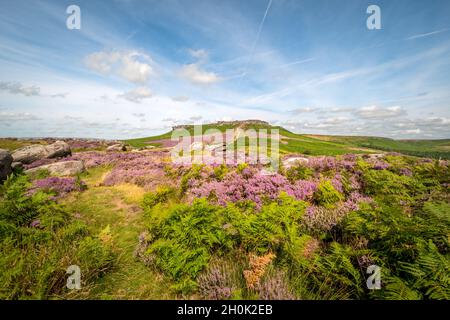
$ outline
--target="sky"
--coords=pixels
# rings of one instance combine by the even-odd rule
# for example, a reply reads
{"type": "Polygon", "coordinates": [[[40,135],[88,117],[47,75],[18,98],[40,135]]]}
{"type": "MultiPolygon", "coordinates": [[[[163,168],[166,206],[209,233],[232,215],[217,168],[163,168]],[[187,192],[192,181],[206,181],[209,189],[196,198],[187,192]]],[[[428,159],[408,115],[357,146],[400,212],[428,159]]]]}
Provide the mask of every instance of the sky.
{"type": "Polygon", "coordinates": [[[118,139],[142,137],[166,132],[176,124],[253,119],[265,120],[298,133],[383,136],[398,139],[427,139],[450,138],[450,0],[393,0],[385,1],[345,0],[98,0],[92,1],[58,0],[1,0],[0,5],[0,137],[77,137],[118,139]],[[71,5],[79,6],[81,13],[81,29],[68,29],[66,8],[71,5]],[[381,13],[381,29],[369,30],[366,23],[371,14],[366,11],[370,5],[378,5],[381,13]]]}

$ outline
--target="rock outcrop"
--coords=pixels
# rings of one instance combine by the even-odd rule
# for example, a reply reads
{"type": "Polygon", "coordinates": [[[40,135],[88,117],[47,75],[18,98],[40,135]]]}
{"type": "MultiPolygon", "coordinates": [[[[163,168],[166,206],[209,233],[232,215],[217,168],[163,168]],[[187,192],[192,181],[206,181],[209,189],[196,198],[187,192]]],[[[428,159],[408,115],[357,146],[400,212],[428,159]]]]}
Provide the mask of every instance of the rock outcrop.
{"type": "Polygon", "coordinates": [[[127,148],[125,144],[119,143],[117,144],[112,145],[108,147],[107,147],[106,151],[109,152],[127,151],[127,148]]]}
{"type": "Polygon", "coordinates": [[[12,173],[12,170],[11,165],[13,161],[13,159],[11,155],[7,150],[1,149],[0,150],[0,182],[6,179],[8,175],[12,173]]]}
{"type": "Polygon", "coordinates": [[[45,146],[45,148],[47,152],[47,158],[55,158],[64,157],[70,155],[71,155],[71,149],[69,145],[66,142],[62,141],[57,141],[52,144],[45,146]]]}
{"type": "Polygon", "coordinates": [[[282,162],[284,167],[287,169],[298,164],[307,164],[309,161],[309,159],[304,157],[289,157],[291,158],[284,159],[282,162]]]}
{"type": "Polygon", "coordinates": [[[23,164],[20,162],[12,162],[11,167],[13,170],[18,169],[23,169],[23,164]]]}
{"type": "Polygon", "coordinates": [[[62,161],[58,162],[33,168],[25,171],[25,173],[30,174],[36,172],[40,170],[48,170],[50,174],[60,176],[69,176],[84,172],[85,168],[83,161],[62,161]]]}
{"type": "Polygon", "coordinates": [[[37,144],[28,146],[15,150],[12,155],[14,162],[19,162],[23,164],[29,164],[35,161],[48,158],[56,158],[71,155],[71,151],[70,147],[66,142],[62,141],[56,141],[55,143],[48,145],[41,145],[37,144]]]}

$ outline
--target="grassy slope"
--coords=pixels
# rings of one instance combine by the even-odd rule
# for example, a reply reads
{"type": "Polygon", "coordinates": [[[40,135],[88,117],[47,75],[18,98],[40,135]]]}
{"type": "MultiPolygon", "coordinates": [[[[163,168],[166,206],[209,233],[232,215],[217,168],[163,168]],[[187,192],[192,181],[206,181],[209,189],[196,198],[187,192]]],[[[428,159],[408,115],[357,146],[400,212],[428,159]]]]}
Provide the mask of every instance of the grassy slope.
{"type": "Polygon", "coordinates": [[[88,184],[88,189],[84,192],[75,194],[65,200],[65,204],[69,211],[75,214],[79,214],[96,235],[106,227],[110,227],[113,244],[117,256],[114,269],[106,274],[94,287],[85,292],[81,292],[77,298],[100,299],[170,299],[175,297],[168,296],[167,283],[158,273],[154,272],[133,256],[139,234],[145,229],[144,220],[140,203],[144,194],[143,188],[133,185],[122,185],[110,187],[99,186],[99,184],[111,168],[99,167],[94,168],[83,174],[82,179],[88,184]]]}
{"type": "MultiPolygon", "coordinates": [[[[313,138],[303,135],[295,134],[281,127],[277,127],[264,125],[253,125],[243,126],[242,129],[252,129],[256,130],[263,129],[278,129],[280,134],[282,137],[282,142],[280,145],[280,151],[283,153],[301,153],[315,155],[336,155],[350,153],[357,153],[368,152],[366,151],[356,150],[351,146],[345,145],[341,143],[331,142],[313,138]]],[[[126,140],[124,142],[139,148],[151,145],[155,146],[159,146],[161,145],[154,141],[165,139],[170,139],[172,135],[172,131],[160,135],[151,137],[126,140]]],[[[208,124],[201,126],[204,133],[208,130],[213,129],[218,129],[222,132],[224,132],[228,129],[234,129],[236,126],[226,125],[218,126],[214,124],[208,124]]],[[[194,135],[194,126],[190,125],[185,127],[191,135],[194,135]]],[[[270,140],[268,144],[270,148],[270,140]]]]}
{"type": "Polygon", "coordinates": [[[43,140],[28,140],[24,139],[6,138],[0,138],[0,149],[5,149],[11,151],[12,151],[19,148],[33,144],[44,144],[42,145],[48,144],[43,140]]]}
{"type": "MultiPolygon", "coordinates": [[[[243,129],[278,129],[283,139],[279,149],[283,153],[298,153],[314,155],[337,155],[349,153],[367,153],[383,151],[391,151],[403,153],[409,155],[437,158],[450,159],[450,139],[444,140],[395,140],[386,138],[374,137],[352,136],[339,136],[317,135],[295,134],[279,126],[255,125],[242,126],[243,129]]],[[[135,147],[144,147],[150,145],[159,146],[159,143],[151,143],[154,141],[171,138],[172,131],[158,136],[126,140],[126,142],[135,147]]],[[[223,132],[236,127],[229,125],[225,125],[207,124],[203,126],[203,132],[209,129],[216,128],[223,132]]],[[[194,127],[191,125],[186,127],[190,134],[194,135],[194,127]]]]}
{"type": "Polygon", "coordinates": [[[385,138],[374,137],[330,136],[311,136],[317,139],[361,147],[381,150],[386,151],[393,151],[416,156],[421,156],[450,159],[450,139],[434,140],[396,140],[385,138]]]}

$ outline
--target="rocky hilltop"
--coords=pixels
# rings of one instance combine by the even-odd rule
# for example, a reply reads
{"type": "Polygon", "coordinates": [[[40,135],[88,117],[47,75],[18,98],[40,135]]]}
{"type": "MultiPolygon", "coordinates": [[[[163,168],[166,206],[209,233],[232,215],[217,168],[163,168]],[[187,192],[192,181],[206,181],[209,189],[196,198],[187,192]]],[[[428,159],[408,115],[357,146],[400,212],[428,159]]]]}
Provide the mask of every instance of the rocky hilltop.
{"type": "MultiPolygon", "coordinates": [[[[241,127],[245,127],[258,125],[259,126],[271,126],[268,122],[260,120],[251,119],[249,120],[244,120],[224,121],[219,121],[214,123],[208,124],[206,125],[211,126],[215,126],[220,127],[220,126],[241,127]]],[[[174,130],[179,129],[183,129],[193,126],[191,125],[179,125],[171,127],[174,130]]]]}

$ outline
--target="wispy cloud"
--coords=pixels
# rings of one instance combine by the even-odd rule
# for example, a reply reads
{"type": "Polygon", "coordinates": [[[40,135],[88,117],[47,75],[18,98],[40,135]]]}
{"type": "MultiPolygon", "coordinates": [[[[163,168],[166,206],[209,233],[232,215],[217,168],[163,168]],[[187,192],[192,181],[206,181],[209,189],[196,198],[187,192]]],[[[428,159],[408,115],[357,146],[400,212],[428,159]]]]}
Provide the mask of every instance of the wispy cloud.
{"type": "Polygon", "coordinates": [[[131,90],[123,94],[122,94],[118,96],[127,100],[135,103],[139,103],[144,99],[152,97],[152,93],[149,88],[143,87],[139,87],[131,90]]]}
{"type": "Polygon", "coordinates": [[[19,121],[17,122],[26,121],[33,121],[40,120],[42,119],[33,114],[26,112],[13,112],[1,111],[0,114],[0,123],[3,122],[9,123],[10,122],[19,121]]]}
{"type": "Polygon", "coordinates": [[[294,114],[309,113],[316,112],[320,110],[320,108],[306,107],[302,108],[297,108],[290,111],[290,113],[294,114]]]}
{"type": "Polygon", "coordinates": [[[371,106],[363,107],[355,111],[354,113],[357,117],[370,120],[377,119],[383,119],[397,117],[404,115],[406,115],[405,109],[399,106],[385,107],[381,107],[373,105],[371,106]]]}
{"type": "Polygon", "coordinates": [[[0,83],[0,90],[10,92],[8,93],[15,94],[19,94],[27,96],[39,96],[41,91],[40,87],[34,85],[30,86],[26,86],[21,83],[17,82],[9,82],[3,81],[1,82],[0,83]]]}
{"type": "Polygon", "coordinates": [[[449,30],[450,30],[449,28],[446,28],[442,29],[426,33],[418,34],[411,36],[405,39],[410,40],[421,38],[428,37],[437,34],[445,32],[449,30]]]}
{"type": "Polygon", "coordinates": [[[272,4],[272,0],[269,0],[264,14],[262,19],[258,28],[257,34],[252,46],[249,58],[246,63],[242,73],[244,77],[247,73],[248,66],[251,61],[253,58],[256,47],[260,38],[263,27],[267,17],[269,11],[272,4]]]}
{"type": "Polygon", "coordinates": [[[278,66],[275,68],[283,68],[288,66],[299,65],[297,64],[302,64],[316,60],[315,58],[309,58],[307,59],[298,60],[291,62],[289,62],[278,66]]]}

